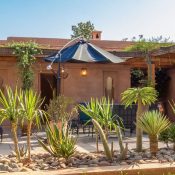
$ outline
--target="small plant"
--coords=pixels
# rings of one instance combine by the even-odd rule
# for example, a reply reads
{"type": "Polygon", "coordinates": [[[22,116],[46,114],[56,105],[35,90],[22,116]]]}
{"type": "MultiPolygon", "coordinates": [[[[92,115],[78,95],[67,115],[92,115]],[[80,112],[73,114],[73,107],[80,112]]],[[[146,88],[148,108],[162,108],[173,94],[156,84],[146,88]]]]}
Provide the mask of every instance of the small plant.
{"type": "MultiPolygon", "coordinates": [[[[25,157],[27,153],[27,148],[25,144],[24,144],[20,146],[19,147],[19,151],[20,157],[25,157]]],[[[12,153],[15,157],[16,155],[16,154],[13,147],[11,145],[10,147],[12,151],[12,153]]]]}
{"type": "Polygon", "coordinates": [[[161,132],[159,136],[159,140],[163,142],[167,145],[167,148],[169,148],[168,141],[169,143],[169,128],[161,132]]]}
{"type": "Polygon", "coordinates": [[[175,151],[175,124],[172,124],[169,129],[169,139],[172,143],[173,141],[173,148],[175,151]]]}
{"type": "Polygon", "coordinates": [[[44,111],[40,109],[42,104],[43,104],[43,100],[41,99],[39,94],[38,94],[32,90],[26,90],[26,91],[22,93],[22,97],[20,101],[21,114],[22,118],[22,124],[25,120],[27,123],[27,139],[28,155],[28,159],[30,162],[31,156],[31,136],[32,124],[34,124],[35,123],[38,127],[38,129],[41,125],[41,121],[43,120],[43,116],[45,113],[44,111]]]}
{"type": "Polygon", "coordinates": [[[150,112],[145,112],[142,117],[139,118],[138,122],[138,126],[149,135],[150,143],[150,151],[153,156],[155,156],[158,150],[158,135],[163,131],[167,129],[170,125],[170,121],[161,113],[157,111],[148,111],[150,112]]]}
{"type": "Polygon", "coordinates": [[[47,125],[46,132],[49,145],[47,146],[42,140],[38,139],[40,145],[48,152],[55,157],[62,157],[66,159],[67,160],[75,153],[76,149],[75,144],[76,144],[76,140],[72,138],[71,137],[68,133],[67,131],[66,134],[63,131],[64,126],[63,125],[61,129],[55,124],[52,125],[54,126],[47,125]]]}
{"type": "Polygon", "coordinates": [[[49,114],[50,120],[56,123],[58,123],[58,121],[62,121],[60,122],[64,123],[65,129],[67,128],[68,123],[72,118],[76,116],[78,112],[75,103],[72,98],[68,97],[63,96],[65,95],[56,96],[53,92],[53,99],[51,99],[49,105],[46,106],[47,112],[49,114]]]}

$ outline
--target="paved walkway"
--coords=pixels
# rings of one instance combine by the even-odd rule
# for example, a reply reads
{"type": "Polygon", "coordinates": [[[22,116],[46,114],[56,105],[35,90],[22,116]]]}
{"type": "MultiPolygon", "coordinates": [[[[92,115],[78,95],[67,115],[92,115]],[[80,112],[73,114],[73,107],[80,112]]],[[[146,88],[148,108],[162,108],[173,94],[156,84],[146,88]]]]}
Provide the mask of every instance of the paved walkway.
{"type": "MultiPolygon", "coordinates": [[[[95,137],[89,136],[86,134],[80,134],[77,139],[77,150],[81,152],[92,152],[96,151],[96,141],[95,137]]],[[[10,153],[13,147],[13,142],[10,135],[9,134],[4,136],[6,137],[4,138],[2,143],[0,143],[0,154],[6,155],[10,153]]],[[[38,142],[36,138],[35,134],[33,135],[32,136],[32,142],[31,140],[32,148],[32,152],[35,153],[40,153],[45,152],[42,147],[41,148],[39,144],[38,146],[38,142]]],[[[128,142],[128,146],[130,150],[131,149],[135,148],[136,138],[135,136],[127,137],[127,136],[124,138],[124,142],[128,142]]],[[[109,142],[114,142],[114,148],[115,150],[119,150],[118,139],[114,135],[110,137],[109,142]]],[[[145,148],[149,148],[149,141],[147,136],[145,135],[143,138],[143,147],[145,148]]],[[[19,140],[19,145],[26,145],[26,137],[20,137],[19,140]]],[[[39,133],[36,134],[38,135],[42,137],[45,137],[45,133],[43,132],[41,132],[39,133]]],[[[99,142],[99,149],[103,151],[103,147],[101,142],[99,142]]],[[[159,147],[165,147],[165,144],[163,143],[159,143],[159,147]]]]}

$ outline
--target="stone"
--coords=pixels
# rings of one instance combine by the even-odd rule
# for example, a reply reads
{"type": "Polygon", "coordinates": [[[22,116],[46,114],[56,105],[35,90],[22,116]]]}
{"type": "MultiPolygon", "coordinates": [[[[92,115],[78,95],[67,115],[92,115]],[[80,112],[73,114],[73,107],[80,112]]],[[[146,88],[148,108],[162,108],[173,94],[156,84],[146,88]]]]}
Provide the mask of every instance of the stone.
{"type": "Polygon", "coordinates": [[[11,171],[9,172],[19,172],[20,170],[20,168],[11,168],[11,171]]]}
{"type": "Polygon", "coordinates": [[[18,165],[19,164],[13,163],[9,163],[9,166],[12,168],[19,168],[18,165]]]}
{"type": "Polygon", "coordinates": [[[0,171],[9,171],[10,167],[6,164],[0,163],[0,171]]]}
{"type": "Polygon", "coordinates": [[[123,161],[119,163],[121,164],[119,165],[128,165],[127,162],[123,161]]]}
{"type": "Polygon", "coordinates": [[[100,166],[109,166],[111,164],[107,161],[102,161],[97,164],[100,166]]]}
{"type": "Polygon", "coordinates": [[[155,159],[154,159],[149,162],[153,163],[159,163],[159,160],[155,159]]]}
{"type": "Polygon", "coordinates": [[[80,165],[77,167],[82,168],[88,168],[88,165],[80,165]]]}
{"type": "Polygon", "coordinates": [[[60,163],[60,167],[65,169],[66,168],[66,164],[64,163],[60,163]]]}
{"type": "Polygon", "coordinates": [[[23,163],[18,163],[18,167],[23,167],[23,163]]]}
{"type": "Polygon", "coordinates": [[[88,163],[91,164],[98,164],[99,163],[98,159],[92,159],[94,160],[89,160],[88,163]]]}
{"type": "Polygon", "coordinates": [[[60,158],[57,160],[61,163],[66,163],[66,159],[64,158],[60,158]]]}
{"type": "Polygon", "coordinates": [[[27,172],[32,171],[32,170],[26,167],[22,167],[20,171],[21,172],[27,172]]]}
{"type": "Polygon", "coordinates": [[[138,155],[136,157],[135,155],[135,160],[142,160],[142,156],[138,155]]]}
{"type": "Polygon", "coordinates": [[[42,164],[43,163],[43,159],[37,159],[35,160],[38,164],[42,164]]]}
{"type": "Polygon", "coordinates": [[[142,159],[137,161],[139,162],[137,163],[144,164],[147,162],[142,159]]]}
{"type": "Polygon", "coordinates": [[[98,164],[90,164],[87,166],[92,167],[98,167],[98,164]]]}
{"type": "Polygon", "coordinates": [[[1,158],[0,161],[0,163],[6,164],[5,163],[7,164],[10,163],[10,160],[6,158],[1,158]]]}
{"type": "Polygon", "coordinates": [[[59,164],[59,162],[54,162],[50,165],[53,166],[58,166],[59,164]]]}

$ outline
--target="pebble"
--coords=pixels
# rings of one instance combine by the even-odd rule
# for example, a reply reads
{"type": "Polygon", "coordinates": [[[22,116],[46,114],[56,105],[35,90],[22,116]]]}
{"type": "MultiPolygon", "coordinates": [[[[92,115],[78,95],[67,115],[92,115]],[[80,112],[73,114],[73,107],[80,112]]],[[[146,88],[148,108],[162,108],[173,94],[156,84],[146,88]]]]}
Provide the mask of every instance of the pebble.
{"type": "Polygon", "coordinates": [[[100,166],[109,166],[111,164],[107,161],[102,161],[97,164],[100,166]]]}

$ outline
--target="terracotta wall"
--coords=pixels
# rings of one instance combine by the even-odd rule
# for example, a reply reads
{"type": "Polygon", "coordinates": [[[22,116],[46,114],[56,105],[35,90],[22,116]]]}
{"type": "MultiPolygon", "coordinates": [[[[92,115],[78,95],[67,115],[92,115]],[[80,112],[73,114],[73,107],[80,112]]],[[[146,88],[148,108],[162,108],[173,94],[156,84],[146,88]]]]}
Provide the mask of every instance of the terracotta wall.
{"type": "MultiPolygon", "coordinates": [[[[68,63],[64,65],[65,69],[69,75],[67,79],[62,80],[62,93],[73,98],[78,101],[86,101],[90,100],[90,97],[100,97],[104,95],[106,81],[104,76],[108,75],[113,77],[115,84],[115,98],[116,102],[120,102],[120,94],[126,89],[130,86],[130,67],[122,65],[116,64],[74,64],[68,63]],[[85,77],[81,76],[80,71],[81,73],[81,68],[87,68],[87,76],[85,77]]],[[[14,87],[17,83],[20,87],[20,78],[17,67],[16,60],[14,57],[0,57],[0,77],[2,77],[4,81],[4,85],[6,84],[14,87]]],[[[52,73],[46,69],[48,63],[42,61],[42,59],[38,59],[38,60],[34,67],[35,72],[34,89],[40,92],[40,73],[52,73]]],[[[53,64],[53,68],[57,72],[57,64],[53,64]]]]}
{"type": "MultiPolygon", "coordinates": [[[[62,80],[62,93],[66,96],[72,97],[78,102],[89,101],[91,97],[95,97],[99,98],[105,95],[105,76],[109,74],[114,79],[115,85],[115,102],[120,103],[120,94],[130,86],[130,67],[125,65],[111,64],[74,64],[68,63],[64,65],[64,66],[69,75],[67,79],[62,80]],[[81,68],[87,68],[87,76],[82,78],[81,74],[81,68]]],[[[15,57],[0,57],[0,76],[4,81],[3,85],[9,85],[14,87],[18,84],[20,87],[20,77],[18,72],[17,65],[15,57]]],[[[49,63],[43,62],[42,58],[38,60],[34,67],[35,74],[34,87],[35,90],[40,91],[40,73],[51,73],[51,71],[48,71],[46,68],[49,63]]],[[[53,68],[57,72],[57,64],[53,64],[53,68]]]]}

